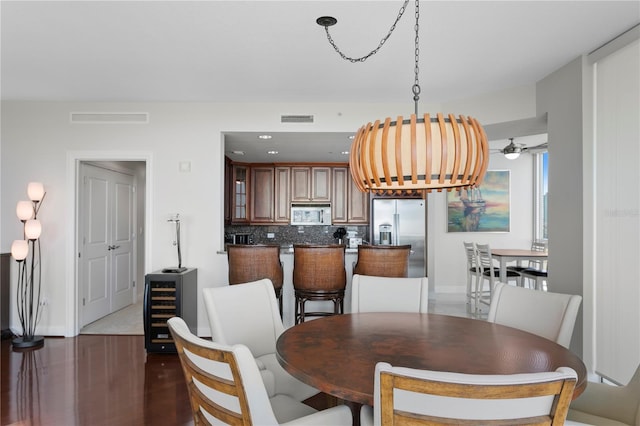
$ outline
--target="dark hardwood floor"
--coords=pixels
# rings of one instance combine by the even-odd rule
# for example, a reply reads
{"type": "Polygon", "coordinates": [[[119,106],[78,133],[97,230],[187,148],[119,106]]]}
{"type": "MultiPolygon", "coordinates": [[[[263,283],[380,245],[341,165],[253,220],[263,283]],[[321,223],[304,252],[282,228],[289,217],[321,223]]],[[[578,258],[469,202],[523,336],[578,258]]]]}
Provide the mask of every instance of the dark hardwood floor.
{"type": "MultiPolygon", "coordinates": [[[[106,425],[120,426],[133,425],[193,425],[186,385],[177,354],[146,354],[144,347],[144,336],[104,335],[80,335],[72,338],[46,338],[44,348],[35,351],[13,352],[9,339],[2,340],[0,356],[0,425],[45,425],[62,426],[85,425],[97,426],[106,425]]],[[[446,297],[429,307],[429,312],[466,316],[464,296],[455,296],[450,300],[446,297]]],[[[338,403],[334,398],[324,394],[319,394],[304,402],[319,410],[338,403]]]]}
{"type": "Polygon", "coordinates": [[[0,425],[53,425],[57,426],[86,425],[182,425],[193,424],[187,391],[178,356],[174,354],[146,354],[143,336],[82,335],[72,338],[47,338],[42,349],[25,352],[12,351],[10,340],[1,340],[1,370],[0,425]]]}

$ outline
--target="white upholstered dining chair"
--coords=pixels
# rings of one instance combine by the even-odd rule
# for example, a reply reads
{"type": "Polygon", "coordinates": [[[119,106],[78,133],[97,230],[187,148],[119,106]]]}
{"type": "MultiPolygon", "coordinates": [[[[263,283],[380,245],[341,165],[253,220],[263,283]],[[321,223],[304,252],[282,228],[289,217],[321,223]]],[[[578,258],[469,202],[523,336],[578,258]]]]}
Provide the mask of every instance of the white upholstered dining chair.
{"type": "Polygon", "coordinates": [[[276,342],[279,336],[284,332],[284,328],[272,284],[268,278],[243,284],[208,288],[203,289],[204,302],[210,325],[213,340],[227,345],[240,344],[246,345],[253,355],[259,368],[271,371],[274,376],[276,393],[288,395],[300,401],[304,400],[318,393],[318,390],[302,382],[291,375],[278,363],[276,356],[276,342]]]}
{"type": "Polygon", "coordinates": [[[187,384],[195,425],[204,425],[224,423],[238,425],[352,425],[351,411],[345,406],[334,407],[320,412],[288,396],[274,393],[273,378],[268,371],[259,371],[251,353],[245,345],[230,346],[202,339],[192,334],[184,321],[178,317],[172,317],[167,323],[174,339],[187,384]]]}
{"type": "Polygon", "coordinates": [[[506,375],[481,375],[423,370],[392,366],[384,361],[375,365],[374,406],[363,406],[361,410],[361,422],[362,426],[406,424],[409,419],[412,425],[423,424],[435,425],[468,424],[563,424],[578,376],[572,368],[560,367],[554,372],[548,372],[506,375]]]}
{"type": "Polygon", "coordinates": [[[356,274],[352,278],[351,312],[405,312],[428,313],[428,277],[412,278],[397,278],[360,275],[356,274]]]}
{"type": "Polygon", "coordinates": [[[498,283],[494,289],[488,315],[487,321],[520,329],[549,339],[567,348],[569,347],[582,297],[578,295],[571,295],[548,292],[544,292],[498,283]]]}
{"type": "Polygon", "coordinates": [[[599,383],[589,382],[584,392],[575,400],[571,404],[567,418],[572,421],[595,425],[620,426],[640,426],[640,367],[639,365],[633,376],[625,386],[618,386],[599,383]]]}

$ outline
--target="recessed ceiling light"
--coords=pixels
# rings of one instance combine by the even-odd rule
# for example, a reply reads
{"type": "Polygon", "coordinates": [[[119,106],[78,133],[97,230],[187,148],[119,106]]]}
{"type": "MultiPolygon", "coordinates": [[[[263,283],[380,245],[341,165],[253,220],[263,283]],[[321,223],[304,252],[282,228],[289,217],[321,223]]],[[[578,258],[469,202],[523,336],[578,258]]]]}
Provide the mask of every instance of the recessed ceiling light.
{"type": "Polygon", "coordinates": [[[272,138],[272,136],[267,134],[262,134],[264,135],[259,135],[258,138],[263,140],[267,140],[272,138]]]}
{"type": "Polygon", "coordinates": [[[271,155],[275,155],[278,154],[278,151],[272,150],[271,151],[267,151],[267,153],[271,155]]]}
{"type": "Polygon", "coordinates": [[[231,152],[234,154],[237,155],[243,155],[246,153],[243,151],[236,150],[231,152]]]}
{"type": "Polygon", "coordinates": [[[355,135],[351,135],[347,138],[351,140],[355,139],[355,135]]]}
{"type": "Polygon", "coordinates": [[[350,154],[349,153],[349,151],[342,151],[341,154],[346,155],[350,154]]]}

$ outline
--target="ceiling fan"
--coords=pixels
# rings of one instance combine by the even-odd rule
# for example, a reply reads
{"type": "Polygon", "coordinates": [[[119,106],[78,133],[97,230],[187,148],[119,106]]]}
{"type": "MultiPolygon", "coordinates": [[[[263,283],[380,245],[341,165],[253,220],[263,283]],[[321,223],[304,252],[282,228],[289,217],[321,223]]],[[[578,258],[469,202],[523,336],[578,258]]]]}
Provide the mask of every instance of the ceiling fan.
{"type": "Polygon", "coordinates": [[[547,142],[531,147],[527,147],[526,145],[514,142],[514,138],[509,138],[510,143],[502,149],[495,150],[493,151],[498,152],[504,154],[507,159],[515,159],[519,157],[521,153],[527,152],[544,151],[549,147],[547,142]]]}

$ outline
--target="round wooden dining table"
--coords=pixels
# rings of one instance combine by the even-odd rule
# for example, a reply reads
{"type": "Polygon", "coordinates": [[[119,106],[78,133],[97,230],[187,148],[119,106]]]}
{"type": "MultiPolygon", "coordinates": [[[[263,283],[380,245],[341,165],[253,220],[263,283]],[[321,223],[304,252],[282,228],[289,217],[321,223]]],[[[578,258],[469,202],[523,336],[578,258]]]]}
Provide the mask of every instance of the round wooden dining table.
{"type": "Polygon", "coordinates": [[[332,316],[309,321],[287,329],[277,340],[277,357],[281,365],[295,377],[323,392],[353,403],[373,405],[375,364],[383,360],[394,366],[473,374],[508,374],[553,371],[562,366],[573,368],[578,376],[573,398],[581,394],[587,383],[586,367],[579,357],[561,345],[539,336],[517,329],[480,320],[437,314],[395,313],[356,313],[332,316]]]}

